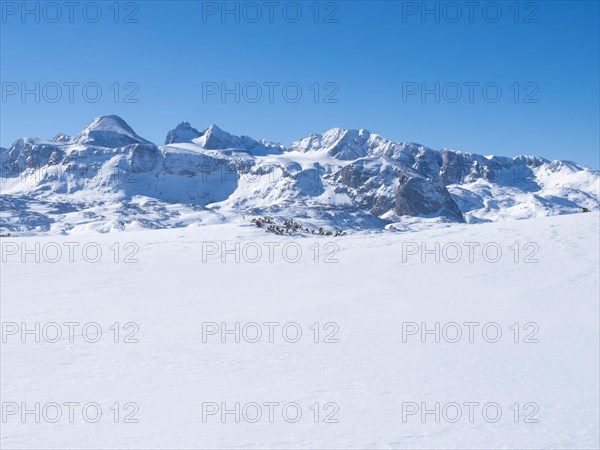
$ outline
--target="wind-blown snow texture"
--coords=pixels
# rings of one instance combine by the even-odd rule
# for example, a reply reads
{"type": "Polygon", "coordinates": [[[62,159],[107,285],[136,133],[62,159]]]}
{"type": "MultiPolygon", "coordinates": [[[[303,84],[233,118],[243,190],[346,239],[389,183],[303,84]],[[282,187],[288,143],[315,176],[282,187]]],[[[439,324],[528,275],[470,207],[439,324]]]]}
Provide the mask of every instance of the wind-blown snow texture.
{"type": "MultiPolygon", "coordinates": [[[[35,324],[79,322],[73,343],[64,328],[60,341],[35,343],[31,332],[24,344],[19,333],[2,344],[1,401],[27,405],[70,402],[98,403],[104,413],[98,423],[85,422],[79,406],[71,424],[65,407],[58,423],[35,422],[31,413],[24,424],[17,413],[0,426],[2,448],[37,449],[75,448],[188,449],[211,448],[433,448],[466,449],[494,448],[529,449],[550,448],[599,449],[599,334],[598,213],[474,225],[459,224],[402,234],[362,232],[334,239],[271,236],[251,225],[228,224],[185,229],[130,231],[110,234],[1,238],[31,249],[53,243],[65,249],[59,262],[22,263],[19,255],[10,256],[2,268],[2,314],[4,322],[35,324]],[[202,421],[203,402],[224,403],[232,411],[237,403],[296,402],[304,412],[297,423],[287,423],[278,407],[272,424],[265,406],[256,424],[230,413],[222,424],[220,413],[202,421]],[[402,322],[426,323],[431,331],[436,323],[461,323],[463,334],[459,342],[436,341],[431,333],[423,344],[419,333],[402,342],[402,322]],[[235,341],[235,332],[223,344],[220,332],[202,341],[202,322],[226,323],[229,330],[252,321],[262,325],[263,334],[259,342],[235,341]],[[462,406],[462,417],[454,423],[429,413],[424,424],[418,414],[402,421],[402,403],[426,403],[428,409],[454,402],[462,406]],[[426,243],[428,249],[458,244],[465,251],[459,261],[436,260],[431,253],[424,264],[419,253],[403,259],[405,243],[426,243]],[[263,248],[263,256],[254,262],[214,253],[206,258],[202,243],[219,242],[263,248]],[[282,325],[294,321],[304,332],[297,344],[282,340],[282,325]],[[102,337],[96,344],[84,341],[81,326],[92,321],[102,328],[102,337]],[[96,263],[83,261],[81,248],[93,240],[105,255],[96,263]],[[503,329],[501,339],[493,344],[482,339],[482,326],[493,321],[503,329]],[[115,242],[122,251],[129,241],[138,247],[131,262],[113,261],[115,242]],[[110,326],[137,323],[136,343],[121,342],[134,331],[123,329],[117,344],[110,326]],[[295,264],[281,257],[284,244],[300,244],[303,256],[295,264]],[[481,250],[486,243],[495,243],[504,251],[498,262],[485,261],[481,250]],[[483,419],[482,405],[494,402],[503,413],[497,422],[483,419]],[[123,423],[127,401],[138,404],[137,423],[123,423]],[[65,244],[79,242],[73,264],[68,260],[65,244]],[[270,344],[264,322],[280,323],[270,344]],[[322,409],[329,401],[339,407],[332,424],[323,421],[335,408],[322,409]],[[470,344],[465,322],[480,323],[470,344]],[[471,424],[465,402],[479,403],[471,424]],[[471,263],[464,243],[479,243],[471,263]],[[323,342],[336,328],[323,328],[328,321],[338,325],[333,342],[323,342]],[[532,343],[523,342],[536,328],[524,328],[528,322],[539,326],[532,343]],[[116,401],[122,406],[118,424],[110,407],[116,401]],[[322,330],[317,344],[310,328],[317,321],[322,330]],[[310,406],[318,402],[322,411],[317,424],[310,406]],[[517,321],[521,332],[517,344],[510,328],[517,321]],[[516,241],[522,249],[516,263],[513,250],[516,241]],[[317,263],[313,255],[316,243],[322,249],[317,263]],[[277,250],[269,260],[267,242],[277,250]],[[513,409],[517,402],[520,413],[515,424],[513,409]],[[323,259],[335,251],[327,264],[323,259]],[[337,248],[324,247],[334,241],[337,248]]],[[[457,411],[449,407],[444,417],[455,419],[457,411]]],[[[257,413],[250,407],[245,416],[253,419],[257,413]]],[[[455,329],[447,330],[448,339],[455,338],[455,329]]],[[[247,334],[249,340],[256,336],[252,327],[247,334]]],[[[488,418],[497,416],[491,407],[488,418]]]]}
{"type": "Polygon", "coordinates": [[[0,231],[13,234],[72,233],[92,229],[102,232],[127,228],[165,228],[240,220],[245,216],[269,215],[295,219],[303,223],[340,229],[404,229],[417,223],[464,222],[473,223],[564,214],[597,209],[600,184],[600,173],[567,161],[549,161],[539,157],[489,157],[443,149],[438,151],[413,143],[395,143],[366,130],[332,129],[322,134],[315,134],[293,143],[287,148],[280,144],[227,133],[214,125],[201,132],[184,121],[168,133],[163,146],[158,146],[142,138],[122,119],[116,116],[103,116],[97,118],[76,137],[58,135],[52,140],[26,138],[18,140],[8,149],[0,149],[0,162],[2,174],[0,231]]]}

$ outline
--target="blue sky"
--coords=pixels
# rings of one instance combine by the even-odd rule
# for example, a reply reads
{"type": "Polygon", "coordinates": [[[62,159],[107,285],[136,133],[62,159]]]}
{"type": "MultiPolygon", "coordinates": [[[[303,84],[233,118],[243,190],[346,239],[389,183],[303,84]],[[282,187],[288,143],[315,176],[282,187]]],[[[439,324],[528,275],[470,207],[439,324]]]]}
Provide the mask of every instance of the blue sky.
{"type": "Polygon", "coordinates": [[[422,16],[421,2],[281,2],[271,10],[262,2],[227,3],[227,8],[240,11],[221,17],[222,2],[121,2],[117,9],[112,2],[83,2],[71,12],[61,1],[58,8],[30,1],[27,7],[34,12],[22,16],[21,2],[2,2],[0,77],[2,82],[0,143],[5,147],[21,136],[52,137],[59,132],[75,135],[98,114],[119,114],[142,136],[161,144],[169,130],[185,119],[201,130],[213,122],[233,133],[278,141],[286,145],[299,138],[334,127],[365,128],[394,140],[418,142],[431,147],[510,156],[533,153],[552,159],[572,160],[599,169],[599,115],[599,1],[481,2],[471,11],[461,2],[429,2],[426,7],[433,12],[422,16]],[[209,95],[209,88],[234,90],[239,82],[239,103],[231,93],[222,98],[219,93],[209,95]],[[33,94],[21,97],[23,87],[40,93],[39,103],[33,94]],[[102,16],[94,23],[98,10],[102,16]]]}

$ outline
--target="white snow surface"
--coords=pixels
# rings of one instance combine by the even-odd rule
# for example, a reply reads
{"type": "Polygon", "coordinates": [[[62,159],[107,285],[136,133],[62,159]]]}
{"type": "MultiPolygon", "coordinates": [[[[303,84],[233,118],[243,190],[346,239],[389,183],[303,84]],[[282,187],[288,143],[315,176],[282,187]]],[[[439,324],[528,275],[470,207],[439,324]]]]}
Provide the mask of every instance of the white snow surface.
{"type": "Polygon", "coordinates": [[[99,263],[84,262],[78,249],[73,263],[64,254],[58,262],[21,262],[19,255],[3,254],[0,289],[2,323],[97,322],[103,330],[101,341],[86,343],[80,329],[71,343],[65,335],[57,343],[22,341],[13,335],[1,344],[1,402],[33,403],[97,402],[104,412],[98,423],[87,423],[78,412],[72,424],[64,417],[56,423],[23,421],[10,415],[0,429],[2,449],[225,448],[599,448],[599,252],[599,218],[597,212],[507,222],[451,224],[409,233],[359,232],[336,238],[274,236],[252,226],[233,223],[173,229],[125,231],[105,235],[83,230],[67,236],[4,237],[1,244],[39,246],[98,243],[103,252],[99,263]],[[202,340],[202,322],[226,323],[271,322],[299,324],[304,334],[298,343],[287,343],[276,330],[274,342],[221,342],[217,335],[202,340]],[[497,343],[486,342],[477,327],[474,342],[421,341],[418,335],[402,341],[402,324],[409,322],[428,325],[471,322],[500,324],[503,334],[497,343]],[[202,421],[202,402],[227,403],[298,403],[304,413],[297,423],[287,423],[277,408],[273,424],[265,416],[255,424],[228,416],[225,424],[216,415],[202,421]],[[474,402],[499,404],[503,415],[495,424],[482,419],[481,409],[476,409],[473,424],[464,417],[455,423],[430,417],[423,424],[418,415],[402,421],[402,404],[407,402],[439,404],[474,402]],[[204,257],[203,244],[225,242],[230,248],[262,248],[263,256],[253,263],[218,254],[204,257]],[[405,250],[412,243],[448,249],[447,260],[456,243],[464,252],[458,262],[422,260],[420,254],[408,256],[405,250]],[[112,323],[136,322],[138,343],[113,343],[112,323]],[[138,423],[114,423],[110,404],[136,402],[138,423]],[[137,245],[136,263],[114,262],[114,243],[121,249],[119,260],[128,254],[126,243],[137,245]],[[480,250],[490,242],[503,249],[499,262],[485,261],[480,250]],[[283,244],[299,245],[303,255],[293,264],[282,257],[283,244]],[[538,423],[523,422],[523,404],[536,403],[538,423]],[[337,404],[336,423],[323,423],[323,404],[337,404]],[[324,343],[325,323],[336,323],[338,343],[324,343]],[[524,343],[526,323],[537,325],[536,343],[524,343]],[[321,328],[320,342],[315,344],[310,327],[317,321],[321,328]],[[317,401],[321,406],[320,423],[314,423],[311,407],[317,401]],[[464,243],[479,243],[470,263],[464,243]],[[517,321],[522,329],[517,344],[509,327],[517,321]],[[520,403],[521,415],[516,424],[510,406],[520,403]],[[266,243],[279,243],[270,263],[266,243]],[[510,246],[519,246],[518,263],[510,246]],[[337,248],[331,263],[322,260],[337,248]],[[316,245],[321,250],[315,263],[316,245]]]}

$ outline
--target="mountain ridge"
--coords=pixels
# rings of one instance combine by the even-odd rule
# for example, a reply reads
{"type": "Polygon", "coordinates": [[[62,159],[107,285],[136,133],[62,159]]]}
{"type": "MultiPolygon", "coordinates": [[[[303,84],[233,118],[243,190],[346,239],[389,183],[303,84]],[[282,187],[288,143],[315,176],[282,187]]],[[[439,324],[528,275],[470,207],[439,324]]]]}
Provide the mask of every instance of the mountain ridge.
{"type": "Polygon", "coordinates": [[[436,150],[412,142],[394,142],[370,131],[335,128],[297,140],[288,147],[268,141],[233,135],[214,124],[201,131],[184,121],[167,133],[164,145],[158,146],[140,136],[119,116],[98,116],[76,136],[57,135],[53,140],[22,138],[0,152],[3,204],[0,229],[12,232],[66,232],[88,228],[104,231],[134,227],[159,228],[218,221],[238,220],[244,216],[271,215],[297,219],[312,224],[354,229],[406,228],[404,224],[464,222],[472,223],[525,218],[597,209],[600,173],[573,162],[523,155],[514,157],[488,156],[446,149],[436,150]]]}

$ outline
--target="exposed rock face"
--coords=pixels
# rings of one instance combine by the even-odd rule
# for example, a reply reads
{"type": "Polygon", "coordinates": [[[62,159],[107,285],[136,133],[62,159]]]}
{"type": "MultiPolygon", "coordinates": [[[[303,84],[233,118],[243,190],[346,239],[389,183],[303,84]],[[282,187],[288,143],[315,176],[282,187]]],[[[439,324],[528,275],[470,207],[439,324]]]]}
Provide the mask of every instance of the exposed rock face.
{"type": "Polygon", "coordinates": [[[451,221],[464,222],[462,213],[443,184],[434,182],[428,182],[424,179],[402,175],[399,179],[399,184],[394,203],[394,209],[396,214],[410,216],[444,217],[451,221]]]}
{"type": "Polygon", "coordinates": [[[272,143],[268,141],[257,141],[250,137],[246,136],[236,136],[222,130],[216,125],[212,125],[205,130],[203,134],[198,140],[198,144],[207,149],[223,150],[234,149],[246,151],[255,156],[262,156],[270,154],[276,154],[281,153],[284,147],[279,144],[272,143]]]}
{"type": "Polygon", "coordinates": [[[373,147],[371,140],[370,142],[371,134],[366,130],[345,130],[338,128],[334,128],[322,134],[315,134],[294,143],[290,146],[290,151],[310,152],[311,151],[321,151],[325,152],[329,155],[341,160],[354,160],[361,157],[367,156],[369,148],[373,147]]]}
{"type": "Polygon", "coordinates": [[[447,220],[460,222],[464,221],[461,211],[453,200],[443,183],[409,175],[400,164],[382,162],[381,158],[364,158],[356,161],[344,167],[333,177],[338,184],[337,190],[348,194],[359,208],[369,209],[370,213],[379,216],[392,212],[399,215],[433,217],[442,217],[447,220]]]}
{"type": "Polygon", "coordinates": [[[6,174],[13,174],[18,173],[24,170],[40,168],[47,165],[52,165],[56,164],[64,157],[64,153],[59,146],[55,145],[51,142],[39,142],[34,139],[24,138],[16,141],[9,149],[2,152],[4,155],[2,163],[2,171],[6,174]]]}
{"type": "Polygon", "coordinates": [[[126,148],[127,152],[130,154],[129,159],[130,166],[133,173],[139,173],[148,172],[154,169],[157,165],[161,156],[160,150],[153,144],[134,144],[126,148]]]}
{"type": "Polygon", "coordinates": [[[195,139],[200,137],[204,134],[191,126],[189,122],[184,121],[179,124],[175,129],[169,131],[165,140],[165,145],[173,144],[178,143],[191,143],[195,139]]]}
{"type": "Polygon", "coordinates": [[[63,143],[68,143],[73,142],[74,138],[65,134],[61,133],[58,133],[53,139],[54,142],[63,143]]]}

